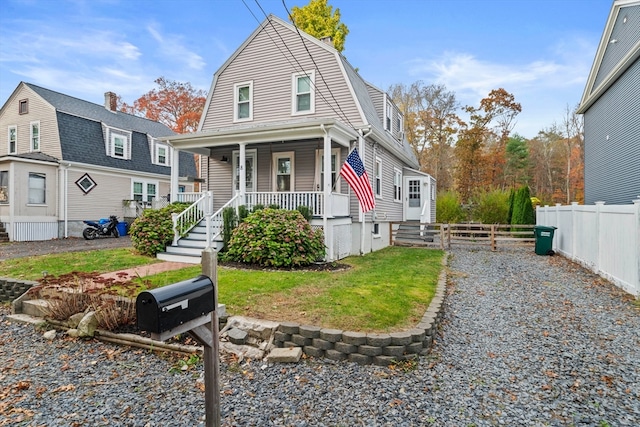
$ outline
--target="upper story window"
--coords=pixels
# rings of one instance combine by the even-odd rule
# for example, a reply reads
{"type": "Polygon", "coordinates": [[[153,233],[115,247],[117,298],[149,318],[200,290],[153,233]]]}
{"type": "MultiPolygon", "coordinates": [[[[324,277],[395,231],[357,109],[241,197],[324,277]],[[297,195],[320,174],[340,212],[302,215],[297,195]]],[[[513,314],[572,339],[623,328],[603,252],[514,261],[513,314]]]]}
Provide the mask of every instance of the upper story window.
{"type": "Polygon", "coordinates": [[[395,168],[394,169],[394,201],[401,201],[402,193],[402,173],[399,169],[395,168]]]}
{"type": "Polygon", "coordinates": [[[396,122],[398,135],[398,139],[401,143],[402,142],[404,138],[404,129],[403,118],[402,114],[398,114],[396,122]]]}
{"type": "Polygon", "coordinates": [[[391,130],[392,118],[392,114],[393,108],[391,102],[387,101],[386,103],[385,114],[384,129],[390,132],[391,130]]]}
{"type": "Polygon", "coordinates": [[[106,150],[106,154],[111,157],[129,160],[131,159],[131,140],[132,136],[131,132],[113,128],[106,128],[107,139],[106,150]]]}
{"type": "Polygon", "coordinates": [[[375,183],[375,187],[374,189],[376,197],[381,197],[382,195],[382,161],[380,158],[376,157],[375,166],[375,180],[374,178],[375,183]]]}
{"type": "Polygon", "coordinates": [[[16,154],[17,150],[17,126],[13,125],[8,127],[8,154],[16,154]]]}
{"type": "Polygon", "coordinates": [[[46,204],[46,174],[40,173],[30,172],[28,180],[28,204],[46,204]]]}
{"type": "Polygon", "coordinates": [[[248,82],[240,83],[234,85],[234,121],[248,121],[253,119],[253,80],[248,82]]]}
{"type": "Polygon", "coordinates": [[[19,101],[19,113],[20,115],[29,113],[28,112],[28,99],[24,99],[19,101]]]}
{"type": "Polygon", "coordinates": [[[165,143],[155,139],[151,139],[151,149],[152,163],[157,165],[166,166],[170,166],[171,164],[172,149],[169,145],[165,143]]]}
{"type": "Polygon", "coordinates": [[[308,72],[294,74],[292,79],[293,89],[292,91],[293,95],[293,114],[309,114],[315,112],[315,74],[313,70],[308,72]]]}
{"type": "Polygon", "coordinates": [[[40,151],[40,121],[30,122],[30,139],[31,143],[30,150],[33,151],[40,151]]]}

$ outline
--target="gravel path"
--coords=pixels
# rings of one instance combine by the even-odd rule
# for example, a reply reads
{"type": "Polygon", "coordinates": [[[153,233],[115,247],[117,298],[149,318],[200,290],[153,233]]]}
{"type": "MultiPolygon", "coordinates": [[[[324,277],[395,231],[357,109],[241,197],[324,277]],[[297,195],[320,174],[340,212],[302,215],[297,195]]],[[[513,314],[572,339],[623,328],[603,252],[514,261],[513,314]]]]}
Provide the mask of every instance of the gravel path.
{"type": "MultiPolygon", "coordinates": [[[[310,359],[295,365],[265,365],[261,362],[221,363],[222,426],[484,426],[640,426],[640,310],[630,299],[602,280],[562,258],[537,256],[530,250],[492,252],[484,250],[454,250],[450,264],[452,281],[446,303],[444,322],[432,354],[420,360],[416,368],[408,371],[310,359]]],[[[204,403],[199,378],[202,366],[182,374],[168,373],[176,361],[165,356],[90,341],[84,342],[58,337],[49,342],[31,328],[6,322],[4,308],[0,323],[0,393],[0,425],[49,426],[186,426],[203,425],[204,403]]]]}

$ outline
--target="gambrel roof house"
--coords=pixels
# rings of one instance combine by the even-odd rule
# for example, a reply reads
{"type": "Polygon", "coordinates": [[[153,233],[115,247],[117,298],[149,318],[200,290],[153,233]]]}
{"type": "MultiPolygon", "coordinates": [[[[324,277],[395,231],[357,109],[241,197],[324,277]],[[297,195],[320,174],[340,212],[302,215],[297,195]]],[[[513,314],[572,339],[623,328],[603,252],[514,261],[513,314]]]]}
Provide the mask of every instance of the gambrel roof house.
{"type": "Polygon", "coordinates": [[[585,204],[592,204],[599,200],[610,204],[632,204],[634,199],[640,198],[640,0],[617,0],[613,3],[577,113],[584,114],[584,158],[585,204]]]}
{"type": "MultiPolygon", "coordinates": [[[[302,205],[309,207],[313,214],[312,226],[324,228],[328,260],[379,249],[389,244],[391,223],[409,220],[435,223],[435,179],[419,171],[419,163],[403,132],[404,125],[402,114],[385,92],[366,82],[344,57],[327,41],[318,40],[277,17],[269,15],[215,73],[197,133],[171,136],[167,139],[175,149],[201,154],[202,178],[206,180],[205,197],[212,197],[211,237],[218,238],[220,230],[215,227],[223,207],[242,205],[276,205],[292,209],[302,205]],[[341,166],[354,147],[359,150],[375,196],[376,208],[364,214],[360,211],[357,198],[339,174],[341,166]]],[[[176,257],[198,255],[201,249],[192,237],[177,239],[167,253],[176,257]]]]}
{"type": "MultiPolygon", "coordinates": [[[[21,82],[0,110],[0,127],[4,141],[0,146],[0,222],[4,223],[11,240],[42,240],[82,235],[83,219],[96,219],[116,215],[123,219],[128,216],[134,219],[136,202],[152,204],[169,195],[171,166],[174,160],[172,148],[163,139],[175,133],[163,124],[116,110],[116,94],[106,92],[104,106],[85,101],[29,83],[21,82]]],[[[180,156],[180,169],[176,171],[182,179],[179,190],[192,191],[196,172],[193,156],[183,152],[180,156]]]]}

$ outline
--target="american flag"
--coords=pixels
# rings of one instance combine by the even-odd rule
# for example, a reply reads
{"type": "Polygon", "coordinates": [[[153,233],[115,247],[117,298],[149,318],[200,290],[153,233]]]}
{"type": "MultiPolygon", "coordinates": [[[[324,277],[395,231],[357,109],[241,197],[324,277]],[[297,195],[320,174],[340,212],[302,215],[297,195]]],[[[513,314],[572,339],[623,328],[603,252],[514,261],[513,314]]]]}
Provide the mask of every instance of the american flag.
{"type": "Polygon", "coordinates": [[[363,213],[365,213],[371,210],[375,207],[375,201],[372,189],[369,180],[368,175],[360,158],[357,149],[354,149],[348,156],[340,171],[340,175],[344,177],[355,193],[358,199],[363,213]]]}

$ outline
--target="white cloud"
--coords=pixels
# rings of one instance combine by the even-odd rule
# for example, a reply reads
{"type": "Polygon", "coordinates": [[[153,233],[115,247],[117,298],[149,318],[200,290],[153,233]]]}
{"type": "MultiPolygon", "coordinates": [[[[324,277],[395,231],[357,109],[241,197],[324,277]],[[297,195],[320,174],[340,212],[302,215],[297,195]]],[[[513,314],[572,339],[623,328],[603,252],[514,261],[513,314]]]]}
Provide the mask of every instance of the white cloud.
{"type": "Polygon", "coordinates": [[[165,36],[158,31],[153,25],[148,25],[147,30],[158,43],[160,47],[160,52],[167,57],[170,61],[178,63],[185,63],[190,69],[200,70],[204,68],[206,64],[203,58],[195,52],[188,50],[182,42],[182,37],[173,34],[169,34],[165,36]]]}

